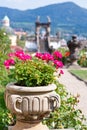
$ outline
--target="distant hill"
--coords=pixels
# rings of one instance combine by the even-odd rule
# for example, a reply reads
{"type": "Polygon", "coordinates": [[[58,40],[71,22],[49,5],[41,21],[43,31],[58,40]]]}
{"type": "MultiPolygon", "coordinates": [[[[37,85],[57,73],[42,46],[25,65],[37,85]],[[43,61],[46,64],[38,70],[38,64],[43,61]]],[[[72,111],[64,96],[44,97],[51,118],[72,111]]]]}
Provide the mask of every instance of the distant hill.
{"type": "Polygon", "coordinates": [[[40,20],[44,22],[48,21],[47,20],[46,16],[50,16],[52,28],[52,31],[56,31],[55,32],[59,30],[64,31],[72,31],[70,32],[81,34],[79,33],[86,34],[87,34],[87,9],[82,8],[79,6],[71,2],[67,2],[59,4],[54,4],[38,8],[29,10],[22,11],[20,10],[3,7],[0,7],[0,19],[1,21],[6,14],[10,19],[13,27],[14,23],[25,23],[23,22],[28,23],[33,23],[30,25],[34,25],[36,20],[37,16],[40,16],[40,20]]]}

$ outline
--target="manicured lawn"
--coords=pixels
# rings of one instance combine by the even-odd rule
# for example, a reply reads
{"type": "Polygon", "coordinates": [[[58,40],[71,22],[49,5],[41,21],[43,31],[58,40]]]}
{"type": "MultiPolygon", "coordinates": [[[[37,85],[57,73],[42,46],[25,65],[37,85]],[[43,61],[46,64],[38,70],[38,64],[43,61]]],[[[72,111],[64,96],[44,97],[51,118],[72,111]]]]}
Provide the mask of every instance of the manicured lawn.
{"type": "Polygon", "coordinates": [[[79,78],[83,80],[87,81],[87,70],[70,70],[68,71],[75,75],[79,78]]]}

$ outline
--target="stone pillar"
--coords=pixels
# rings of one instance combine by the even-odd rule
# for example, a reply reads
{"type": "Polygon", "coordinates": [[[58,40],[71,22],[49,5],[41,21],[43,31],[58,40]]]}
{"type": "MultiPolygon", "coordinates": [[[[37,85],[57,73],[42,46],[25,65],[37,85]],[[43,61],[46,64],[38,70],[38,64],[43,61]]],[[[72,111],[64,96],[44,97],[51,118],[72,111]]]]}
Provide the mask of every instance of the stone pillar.
{"type": "Polygon", "coordinates": [[[35,31],[36,35],[36,40],[38,52],[40,52],[40,48],[39,39],[40,36],[39,35],[40,27],[38,23],[36,23],[36,33],[35,31]]]}
{"type": "Polygon", "coordinates": [[[36,35],[36,44],[37,44],[38,52],[43,51],[42,53],[44,53],[44,52],[49,52],[50,49],[49,49],[49,44],[50,44],[50,24],[51,24],[50,18],[48,16],[47,19],[48,19],[48,22],[47,23],[40,23],[39,17],[38,16],[36,21],[36,32],[35,32],[35,35],[36,35]],[[45,36],[43,40],[42,39],[40,39],[40,28],[42,27],[43,28],[46,30],[46,37],[45,36]],[[44,46],[42,47],[42,46],[44,46]],[[44,49],[43,48],[44,48],[44,49]],[[44,51],[43,50],[44,50],[44,51]]]}
{"type": "Polygon", "coordinates": [[[47,34],[48,44],[50,44],[50,33],[51,29],[50,28],[50,22],[47,26],[47,31],[46,29],[47,34]]]}

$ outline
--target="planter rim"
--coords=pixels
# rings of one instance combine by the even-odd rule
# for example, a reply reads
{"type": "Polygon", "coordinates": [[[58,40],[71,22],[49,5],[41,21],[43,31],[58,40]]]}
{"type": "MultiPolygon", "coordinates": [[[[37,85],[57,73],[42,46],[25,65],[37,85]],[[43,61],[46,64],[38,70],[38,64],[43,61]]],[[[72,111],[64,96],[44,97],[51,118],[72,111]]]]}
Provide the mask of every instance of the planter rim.
{"type": "Polygon", "coordinates": [[[56,85],[54,84],[50,84],[47,86],[41,86],[37,87],[39,86],[32,87],[18,86],[13,83],[8,83],[6,87],[7,90],[12,90],[18,92],[44,92],[51,91],[56,89],[56,85]]]}

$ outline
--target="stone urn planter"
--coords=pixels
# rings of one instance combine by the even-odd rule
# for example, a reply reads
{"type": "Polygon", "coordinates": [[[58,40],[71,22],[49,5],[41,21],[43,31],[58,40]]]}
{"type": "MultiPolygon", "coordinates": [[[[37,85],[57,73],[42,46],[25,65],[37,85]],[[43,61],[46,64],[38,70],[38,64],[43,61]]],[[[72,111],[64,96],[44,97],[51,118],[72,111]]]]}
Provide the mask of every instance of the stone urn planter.
{"type": "Polygon", "coordinates": [[[12,114],[16,115],[16,124],[14,126],[7,128],[10,130],[48,130],[48,127],[46,125],[42,125],[41,120],[42,122],[43,118],[49,115],[51,111],[53,111],[60,106],[60,100],[59,96],[54,90],[56,89],[56,85],[54,84],[48,85],[50,86],[36,87],[26,87],[18,86],[12,83],[11,83],[6,86],[5,96],[5,100],[7,108],[11,111],[12,114]]]}

